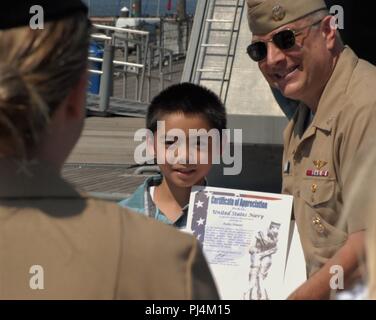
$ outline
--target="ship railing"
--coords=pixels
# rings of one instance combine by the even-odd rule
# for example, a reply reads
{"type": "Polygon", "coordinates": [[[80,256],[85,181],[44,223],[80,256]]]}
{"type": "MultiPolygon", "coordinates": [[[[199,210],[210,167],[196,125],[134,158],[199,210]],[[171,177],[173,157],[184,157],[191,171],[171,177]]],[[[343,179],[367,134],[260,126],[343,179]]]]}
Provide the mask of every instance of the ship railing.
{"type": "Polygon", "coordinates": [[[144,88],[146,69],[146,65],[149,47],[149,32],[145,31],[114,27],[104,25],[94,24],[94,33],[90,36],[94,41],[103,43],[103,57],[89,57],[89,61],[101,63],[101,70],[90,68],[89,72],[100,76],[99,107],[99,112],[105,112],[109,109],[110,99],[113,94],[114,82],[114,69],[123,74],[123,94],[125,93],[126,83],[126,77],[129,72],[135,75],[135,94],[134,101],[141,102],[144,88]],[[119,46],[118,39],[122,40],[124,52],[123,56],[121,60],[115,60],[115,51],[119,46]],[[136,57],[135,61],[129,61],[129,43],[133,44],[136,51],[136,57]]]}

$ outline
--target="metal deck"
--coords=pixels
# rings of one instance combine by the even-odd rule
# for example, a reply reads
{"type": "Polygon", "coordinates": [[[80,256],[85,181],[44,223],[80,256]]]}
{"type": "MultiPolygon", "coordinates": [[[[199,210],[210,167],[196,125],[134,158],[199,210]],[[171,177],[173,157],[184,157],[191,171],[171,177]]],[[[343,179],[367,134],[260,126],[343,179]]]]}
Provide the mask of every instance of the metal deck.
{"type": "MultiPolygon", "coordinates": [[[[107,111],[109,114],[116,115],[135,117],[145,117],[148,105],[148,104],[126,99],[117,98],[112,96],[110,99],[110,105],[107,111]]],[[[87,106],[88,114],[95,114],[100,113],[99,105],[100,95],[88,94],[87,99],[87,106]]]]}

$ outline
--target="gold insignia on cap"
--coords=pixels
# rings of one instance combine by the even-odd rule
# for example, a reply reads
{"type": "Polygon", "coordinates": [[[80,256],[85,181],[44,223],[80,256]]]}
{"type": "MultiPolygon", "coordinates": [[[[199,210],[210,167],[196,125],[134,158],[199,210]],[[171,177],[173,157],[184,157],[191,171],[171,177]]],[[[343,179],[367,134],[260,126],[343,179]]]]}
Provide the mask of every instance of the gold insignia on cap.
{"type": "Polygon", "coordinates": [[[274,21],[280,21],[284,19],[286,15],[286,12],[284,8],[280,5],[277,5],[273,7],[272,12],[272,16],[274,21]]]}

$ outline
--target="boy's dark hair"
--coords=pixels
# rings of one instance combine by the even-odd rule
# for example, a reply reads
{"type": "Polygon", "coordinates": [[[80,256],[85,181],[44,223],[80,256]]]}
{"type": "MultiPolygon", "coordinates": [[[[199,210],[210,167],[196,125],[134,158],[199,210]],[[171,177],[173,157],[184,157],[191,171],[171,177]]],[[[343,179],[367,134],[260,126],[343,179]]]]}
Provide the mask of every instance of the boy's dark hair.
{"type": "Polygon", "coordinates": [[[182,83],[180,84],[173,85],[164,90],[152,100],[147,112],[146,121],[146,128],[154,132],[157,130],[157,123],[164,115],[179,112],[186,114],[201,114],[205,116],[211,127],[220,130],[226,129],[227,124],[225,107],[219,98],[215,93],[208,89],[198,85],[190,83],[182,83]]]}

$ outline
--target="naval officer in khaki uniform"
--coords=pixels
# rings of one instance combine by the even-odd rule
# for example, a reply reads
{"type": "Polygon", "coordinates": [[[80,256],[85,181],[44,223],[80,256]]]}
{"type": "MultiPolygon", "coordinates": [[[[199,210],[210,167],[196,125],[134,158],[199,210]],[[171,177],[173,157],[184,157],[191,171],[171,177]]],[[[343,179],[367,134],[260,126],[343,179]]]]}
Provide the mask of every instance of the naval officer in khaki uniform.
{"type": "Polygon", "coordinates": [[[0,299],[214,299],[218,297],[213,281],[199,246],[194,238],[155,221],[120,208],[116,205],[100,201],[78,192],[60,176],[61,167],[79,138],[85,117],[85,96],[87,80],[87,64],[90,24],[87,19],[87,7],[78,0],[53,1],[49,0],[38,0],[44,11],[44,24],[42,29],[33,29],[28,25],[31,19],[30,10],[36,1],[5,2],[0,11],[0,299]]]}
{"type": "Polygon", "coordinates": [[[285,97],[300,101],[297,111],[284,132],[283,179],[283,193],[294,195],[294,213],[305,255],[309,280],[291,295],[290,299],[324,299],[329,297],[330,292],[331,266],[338,265],[342,267],[345,275],[345,282],[357,274],[358,266],[358,253],[362,252],[364,239],[365,219],[362,212],[350,216],[343,227],[337,226],[343,207],[347,200],[343,191],[351,187],[350,170],[351,159],[361,150],[366,149],[376,137],[376,97],[375,92],[376,68],[367,62],[359,59],[350,48],[343,45],[335,26],[335,20],[329,15],[324,0],[248,0],[248,14],[249,26],[253,36],[247,51],[252,60],[258,62],[259,68],[270,85],[281,92],[285,97]]]}

